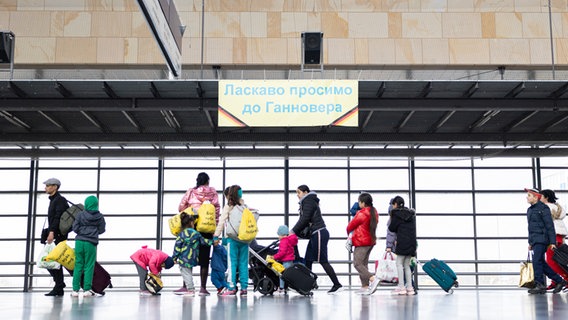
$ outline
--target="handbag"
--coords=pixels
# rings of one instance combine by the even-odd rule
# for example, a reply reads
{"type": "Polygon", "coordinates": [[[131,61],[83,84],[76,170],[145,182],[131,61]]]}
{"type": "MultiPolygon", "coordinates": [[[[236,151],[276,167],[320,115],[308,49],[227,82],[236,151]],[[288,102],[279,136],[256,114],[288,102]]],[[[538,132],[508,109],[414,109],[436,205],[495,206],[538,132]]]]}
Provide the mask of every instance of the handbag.
{"type": "Polygon", "coordinates": [[[46,244],[48,236],[49,236],[49,229],[47,228],[45,228],[45,226],[47,219],[45,220],[44,221],[43,227],[40,238],[40,243],[42,244],[46,244]]]}
{"type": "Polygon", "coordinates": [[[152,274],[153,273],[148,273],[145,282],[146,287],[152,294],[156,294],[160,291],[161,291],[163,287],[163,283],[160,277],[160,276],[152,274]]]}
{"type": "Polygon", "coordinates": [[[527,260],[522,262],[521,261],[519,287],[530,288],[534,288],[536,284],[535,285],[534,276],[534,271],[532,261],[532,251],[528,251],[530,252],[527,255],[527,260]]]}
{"type": "Polygon", "coordinates": [[[382,258],[378,262],[375,276],[383,283],[390,284],[396,284],[399,282],[397,269],[396,264],[395,254],[391,252],[385,252],[382,258]]]}

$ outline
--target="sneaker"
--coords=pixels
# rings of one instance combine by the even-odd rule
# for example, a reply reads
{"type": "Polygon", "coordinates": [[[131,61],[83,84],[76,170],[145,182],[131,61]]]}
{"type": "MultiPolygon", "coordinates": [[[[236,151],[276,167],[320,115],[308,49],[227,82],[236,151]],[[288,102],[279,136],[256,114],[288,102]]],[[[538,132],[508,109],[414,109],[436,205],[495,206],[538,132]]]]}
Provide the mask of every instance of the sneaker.
{"type": "Polygon", "coordinates": [[[140,290],[140,296],[151,296],[153,295],[150,291],[146,290],[140,290]]]}
{"type": "Polygon", "coordinates": [[[240,291],[240,295],[241,297],[245,296],[246,297],[248,292],[246,291],[248,290],[242,290],[240,291]]]}
{"type": "Polygon", "coordinates": [[[63,296],[64,294],[64,290],[62,289],[54,289],[44,295],[47,296],[63,296]]]}
{"type": "Polygon", "coordinates": [[[375,277],[373,281],[369,287],[369,291],[371,295],[372,294],[377,291],[378,286],[380,283],[380,279],[377,277],[375,277]]]}
{"type": "Polygon", "coordinates": [[[180,287],[182,288],[173,291],[174,294],[179,295],[185,295],[188,291],[189,290],[185,287],[180,287]]]}
{"type": "Polygon", "coordinates": [[[79,291],[72,291],[71,296],[72,297],[79,297],[79,291]]]}
{"type": "Polygon", "coordinates": [[[393,295],[406,295],[407,292],[405,288],[397,288],[390,293],[393,295]]]}
{"type": "Polygon", "coordinates": [[[361,288],[356,291],[355,294],[358,295],[368,295],[370,291],[368,287],[364,287],[366,288],[361,288]]]}
{"type": "Polygon", "coordinates": [[[552,292],[555,294],[560,292],[563,288],[564,287],[568,284],[567,283],[565,280],[560,281],[562,282],[557,283],[555,287],[552,292]]]}
{"type": "Polygon", "coordinates": [[[220,295],[223,296],[236,296],[237,290],[235,289],[231,290],[226,290],[220,295]]]}
{"type": "Polygon", "coordinates": [[[335,284],[337,285],[333,285],[331,289],[326,293],[330,294],[333,294],[341,290],[342,289],[342,285],[340,284],[335,284]]]}
{"type": "Polygon", "coordinates": [[[566,285],[562,290],[563,293],[568,293],[568,285],[566,285]]]}
{"type": "Polygon", "coordinates": [[[193,290],[187,290],[184,294],[183,296],[186,297],[194,297],[195,295],[195,291],[193,290]]]}
{"type": "Polygon", "coordinates": [[[96,293],[92,290],[87,290],[89,291],[86,291],[83,293],[83,297],[95,297],[96,295],[96,293]]]}
{"type": "Polygon", "coordinates": [[[546,287],[544,285],[538,284],[533,288],[528,290],[528,293],[531,294],[545,294],[546,292],[546,287]]]}
{"type": "Polygon", "coordinates": [[[548,291],[549,291],[553,290],[556,286],[556,282],[554,281],[552,281],[550,285],[545,289],[548,291]]]}
{"type": "Polygon", "coordinates": [[[201,288],[199,292],[199,296],[210,296],[210,292],[208,292],[206,288],[201,288]]]}
{"type": "Polygon", "coordinates": [[[414,289],[406,289],[406,295],[415,295],[416,293],[414,289]]]}
{"type": "Polygon", "coordinates": [[[225,290],[225,288],[223,287],[219,288],[217,290],[217,295],[221,295],[225,290]]]}
{"type": "Polygon", "coordinates": [[[276,295],[284,295],[286,294],[286,290],[282,288],[280,288],[273,293],[276,295]]]}

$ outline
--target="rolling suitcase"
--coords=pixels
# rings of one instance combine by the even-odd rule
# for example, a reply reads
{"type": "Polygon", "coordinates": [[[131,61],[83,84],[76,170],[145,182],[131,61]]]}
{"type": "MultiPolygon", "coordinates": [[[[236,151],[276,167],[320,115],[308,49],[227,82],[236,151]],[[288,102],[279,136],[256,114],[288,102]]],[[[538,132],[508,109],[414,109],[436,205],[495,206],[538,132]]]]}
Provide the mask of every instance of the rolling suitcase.
{"type": "Polygon", "coordinates": [[[568,245],[564,244],[560,245],[562,246],[557,247],[556,251],[555,249],[554,251],[552,259],[566,272],[568,273],[568,245]]]}
{"type": "MultiPolygon", "coordinates": [[[[112,288],[111,277],[109,273],[96,261],[95,265],[92,283],[92,290],[96,293],[101,295],[105,295],[104,289],[108,288],[112,288]]],[[[67,269],[70,275],[73,275],[73,271],[67,269]]],[[[83,286],[83,276],[81,282],[81,286],[83,286]]]]}
{"type": "Polygon", "coordinates": [[[459,286],[456,275],[452,269],[444,262],[436,259],[432,259],[424,264],[422,268],[443,290],[451,294],[453,293],[452,287],[457,287],[459,286]]]}
{"type": "Polygon", "coordinates": [[[312,290],[317,288],[317,275],[311,271],[303,264],[297,263],[285,269],[281,276],[282,278],[289,287],[295,290],[299,293],[303,295],[313,295],[312,290]]]}

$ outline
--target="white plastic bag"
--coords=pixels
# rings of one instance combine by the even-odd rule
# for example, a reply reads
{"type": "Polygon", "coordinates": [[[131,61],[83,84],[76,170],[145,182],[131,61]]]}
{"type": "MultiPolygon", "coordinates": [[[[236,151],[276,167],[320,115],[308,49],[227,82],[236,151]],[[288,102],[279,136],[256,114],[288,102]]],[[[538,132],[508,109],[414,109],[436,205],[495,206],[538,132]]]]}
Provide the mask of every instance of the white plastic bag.
{"type": "Polygon", "coordinates": [[[345,246],[346,250],[350,253],[353,253],[353,247],[352,238],[352,234],[349,234],[349,236],[346,241],[345,246]]]}
{"type": "Polygon", "coordinates": [[[50,243],[52,244],[46,244],[41,251],[39,255],[37,260],[37,264],[39,268],[50,269],[58,269],[60,268],[60,264],[58,262],[54,261],[46,261],[44,260],[45,258],[56,246],[54,242],[50,243]]]}
{"type": "Polygon", "coordinates": [[[376,271],[376,277],[380,278],[381,283],[396,284],[398,283],[398,274],[396,264],[396,255],[391,252],[385,252],[382,259],[378,260],[378,265],[376,271]]]}

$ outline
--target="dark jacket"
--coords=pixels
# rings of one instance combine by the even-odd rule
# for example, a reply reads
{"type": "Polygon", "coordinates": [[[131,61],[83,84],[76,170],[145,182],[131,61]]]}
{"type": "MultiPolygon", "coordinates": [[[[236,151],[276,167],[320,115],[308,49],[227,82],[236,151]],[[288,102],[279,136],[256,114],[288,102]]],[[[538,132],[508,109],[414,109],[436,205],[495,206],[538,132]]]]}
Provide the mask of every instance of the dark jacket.
{"type": "Polygon", "coordinates": [[[399,255],[408,256],[415,256],[417,247],[416,230],[416,218],[414,209],[410,209],[405,207],[392,209],[392,215],[390,224],[388,227],[389,230],[396,233],[396,242],[395,253],[399,255]]]}
{"type": "Polygon", "coordinates": [[[95,245],[97,245],[99,241],[99,235],[105,232],[106,228],[106,223],[104,217],[98,210],[94,211],[88,211],[86,210],[79,213],[76,218],[73,224],[73,231],[77,234],[74,240],[80,240],[87,241],[95,245]]]}
{"type": "Polygon", "coordinates": [[[319,201],[320,201],[315,192],[311,191],[299,201],[300,206],[299,209],[299,214],[300,216],[298,221],[292,229],[295,234],[299,234],[306,226],[310,225],[310,230],[313,232],[326,227],[324,220],[323,220],[319,206],[319,201]]]}
{"type": "Polygon", "coordinates": [[[59,230],[59,225],[62,213],[69,207],[67,200],[57,191],[53,196],[49,196],[50,202],[48,209],[48,214],[47,218],[48,222],[48,227],[50,232],[54,232],[54,239],[56,243],[60,242],[67,239],[67,235],[62,235],[59,230]]]}
{"type": "Polygon", "coordinates": [[[555,230],[549,206],[539,201],[531,206],[527,209],[528,233],[528,239],[529,245],[542,244],[548,245],[556,243],[555,236],[555,230]]]}

